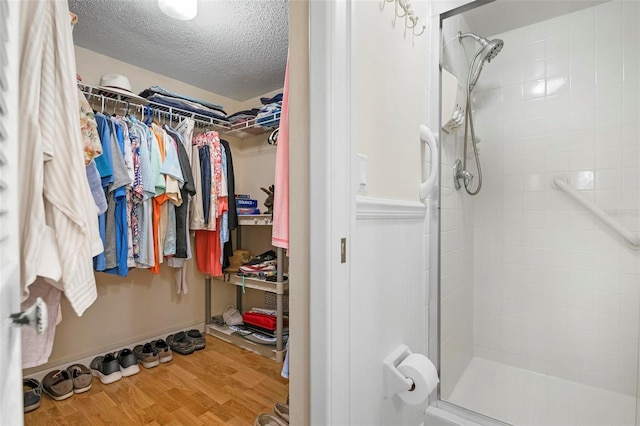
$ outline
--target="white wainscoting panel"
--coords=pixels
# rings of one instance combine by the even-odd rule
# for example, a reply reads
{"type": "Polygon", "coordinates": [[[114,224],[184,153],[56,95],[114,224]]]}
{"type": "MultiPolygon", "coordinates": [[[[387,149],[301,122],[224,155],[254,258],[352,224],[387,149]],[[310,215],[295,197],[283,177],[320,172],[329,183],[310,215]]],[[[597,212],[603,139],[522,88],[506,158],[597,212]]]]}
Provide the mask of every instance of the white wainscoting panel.
{"type": "Polygon", "coordinates": [[[425,406],[408,406],[396,398],[386,400],[383,396],[382,360],[400,344],[407,344],[413,352],[426,353],[427,320],[428,316],[425,294],[428,290],[426,281],[425,224],[426,207],[420,203],[360,197],[357,201],[355,230],[352,234],[350,292],[352,311],[350,322],[350,386],[351,400],[350,425],[421,424],[425,406]]]}

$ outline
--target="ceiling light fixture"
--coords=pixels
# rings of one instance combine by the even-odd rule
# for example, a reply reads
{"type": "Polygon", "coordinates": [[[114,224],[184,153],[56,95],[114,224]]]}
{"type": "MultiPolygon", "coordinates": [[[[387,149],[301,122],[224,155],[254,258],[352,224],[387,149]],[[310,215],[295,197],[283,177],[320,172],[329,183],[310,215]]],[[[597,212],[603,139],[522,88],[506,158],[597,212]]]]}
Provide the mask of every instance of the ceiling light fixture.
{"type": "Polygon", "coordinates": [[[158,5],[162,12],[171,17],[180,20],[191,20],[195,18],[197,14],[197,0],[158,0],[158,5]]]}

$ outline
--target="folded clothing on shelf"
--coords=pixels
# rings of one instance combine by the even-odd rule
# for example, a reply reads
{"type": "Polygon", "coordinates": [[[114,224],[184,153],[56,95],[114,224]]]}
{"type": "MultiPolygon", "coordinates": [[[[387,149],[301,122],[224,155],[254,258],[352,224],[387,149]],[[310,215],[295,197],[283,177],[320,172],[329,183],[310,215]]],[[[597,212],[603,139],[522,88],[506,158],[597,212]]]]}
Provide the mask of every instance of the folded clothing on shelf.
{"type": "Polygon", "coordinates": [[[259,108],[253,108],[249,110],[242,110],[228,116],[227,118],[234,129],[238,128],[249,133],[259,134],[265,131],[260,128],[269,127],[278,127],[279,125],[283,95],[281,93],[269,98],[265,97],[259,99],[263,105],[259,108]]]}
{"type": "Polygon", "coordinates": [[[260,112],[256,117],[256,125],[259,125],[263,127],[278,127],[280,120],[281,106],[278,104],[271,104],[263,107],[260,112]]]}
{"type": "Polygon", "coordinates": [[[236,211],[237,215],[258,215],[261,213],[259,208],[236,208],[236,211]]]}
{"type": "Polygon", "coordinates": [[[223,122],[228,123],[228,120],[224,111],[209,108],[197,103],[160,94],[153,94],[148,99],[149,101],[164,105],[168,107],[173,107],[198,114],[213,118],[223,122]]]}
{"type": "Polygon", "coordinates": [[[228,117],[229,121],[233,124],[244,121],[254,119],[261,110],[258,108],[254,108],[250,110],[239,111],[229,116],[228,117]]]}
{"type": "Polygon", "coordinates": [[[160,86],[154,85],[140,93],[139,96],[148,99],[155,94],[159,94],[163,95],[196,103],[204,106],[208,108],[220,111],[226,115],[223,106],[198,99],[175,93],[163,88],[160,86]]]}
{"type": "Polygon", "coordinates": [[[264,97],[260,98],[261,103],[264,105],[268,105],[274,103],[281,103],[283,99],[283,93],[280,93],[270,98],[264,97]]]}

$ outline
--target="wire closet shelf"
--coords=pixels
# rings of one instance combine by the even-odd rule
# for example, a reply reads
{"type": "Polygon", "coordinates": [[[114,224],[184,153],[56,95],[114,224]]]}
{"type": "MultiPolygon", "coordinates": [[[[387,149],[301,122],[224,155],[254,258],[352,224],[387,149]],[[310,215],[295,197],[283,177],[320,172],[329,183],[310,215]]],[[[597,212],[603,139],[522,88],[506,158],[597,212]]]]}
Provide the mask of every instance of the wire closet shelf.
{"type": "MultiPolygon", "coordinates": [[[[108,108],[108,102],[115,103],[126,115],[134,113],[142,117],[149,112],[153,116],[158,116],[168,120],[171,126],[175,120],[176,124],[187,117],[193,119],[197,126],[214,130],[221,134],[244,138],[271,131],[278,126],[263,126],[258,123],[256,118],[232,124],[220,119],[146,100],[130,97],[114,91],[110,91],[106,88],[77,83],[82,92],[93,105],[101,104],[102,111],[108,108]]],[[[280,110],[268,116],[262,118],[262,122],[269,123],[278,123],[280,118],[280,110]]]]}

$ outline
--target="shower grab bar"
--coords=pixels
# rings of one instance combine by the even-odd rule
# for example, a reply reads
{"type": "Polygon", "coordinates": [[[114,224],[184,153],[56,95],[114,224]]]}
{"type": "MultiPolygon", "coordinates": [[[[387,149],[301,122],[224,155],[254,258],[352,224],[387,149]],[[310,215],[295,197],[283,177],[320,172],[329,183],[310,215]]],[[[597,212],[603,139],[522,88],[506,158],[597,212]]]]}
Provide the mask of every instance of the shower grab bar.
{"type": "Polygon", "coordinates": [[[424,123],[420,128],[419,132],[421,141],[428,147],[430,151],[431,165],[429,165],[427,159],[426,151],[423,158],[423,171],[429,170],[429,173],[424,182],[420,183],[419,193],[420,199],[424,200],[432,194],[434,190],[438,175],[438,164],[439,160],[436,139],[432,132],[424,123]]]}
{"type": "Polygon", "coordinates": [[[588,210],[626,240],[631,248],[635,250],[640,250],[640,237],[627,229],[617,221],[606,214],[606,212],[589,200],[585,198],[576,190],[570,185],[565,177],[555,177],[550,185],[556,189],[560,189],[588,210]]]}

